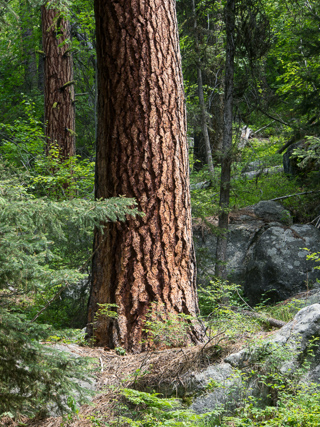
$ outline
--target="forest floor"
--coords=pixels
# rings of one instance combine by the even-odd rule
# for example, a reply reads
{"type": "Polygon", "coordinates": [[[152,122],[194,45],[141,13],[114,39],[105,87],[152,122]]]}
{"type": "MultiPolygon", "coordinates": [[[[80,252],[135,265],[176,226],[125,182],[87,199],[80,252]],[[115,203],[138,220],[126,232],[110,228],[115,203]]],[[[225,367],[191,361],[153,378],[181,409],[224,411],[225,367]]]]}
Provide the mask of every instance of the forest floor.
{"type": "MultiPolygon", "coordinates": [[[[80,406],[78,413],[72,414],[62,417],[37,418],[29,419],[22,416],[20,423],[9,418],[2,418],[2,427],[17,427],[21,425],[31,427],[84,427],[104,425],[98,422],[102,421],[113,421],[116,426],[123,427],[130,424],[117,423],[117,418],[121,412],[121,404],[126,402],[121,392],[124,388],[133,388],[141,391],[154,392],[160,392],[165,396],[167,391],[171,396],[176,389],[176,395],[188,387],[186,383],[192,373],[200,371],[211,364],[222,362],[227,355],[237,352],[247,344],[247,336],[239,337],[238,341],[226,339],[222,334],[213,338],[205,344],[189,347],[144,352],[139,354],[118,355],[114,350],[105,351],[103,347],[95,348],[70,344],[58,344],[57,348],[82,357],[87,357],[94,361],[96,369],[96,394],[90,403],[80,406]]],[[[258,334],[262,336],[268,335],[273,332],[262,332],[258,334]]]]}

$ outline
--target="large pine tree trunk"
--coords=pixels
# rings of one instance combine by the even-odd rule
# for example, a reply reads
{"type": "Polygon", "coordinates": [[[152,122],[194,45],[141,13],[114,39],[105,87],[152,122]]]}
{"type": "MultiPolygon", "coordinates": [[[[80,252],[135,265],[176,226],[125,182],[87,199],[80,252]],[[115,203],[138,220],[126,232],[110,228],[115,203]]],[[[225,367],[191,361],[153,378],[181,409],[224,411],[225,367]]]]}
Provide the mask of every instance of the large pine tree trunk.
{"type": "MultiPolygon", "coordinates": [[[[196,269],[192,238],[185,108],[177,27],[174,0],[95,0],[97,35],[98,86],[98,128],[96,168],[96,199],[122,195],[136,198],[140,209],[146,214],[143,218],[130,219],[125,223],[109,223],[103,234],[95,232],[95,253],[93,261],[93,280],[89,306],[89,323],[97,345],[121,346],[130,351],[138,352],[149,345],[140,343],[145,336],[143,330],[147,313],[154,301],[164,305],[163,319],[170,313],[196,316],[198,309],[195,279],[196,269]],[[97,318],[98,303],[117,303],[118,319],[109,319],[102,316],[97,318]]],[[[193,321],[189,334],[189,341],[197,342],[203,338],[203,331],[197,321],[193,321]]]]}
{"type": "Polygon", "coordinates": [[[53,144],[59,146],[61,158],[67,158],[75,154],[75,119],[74,96],[73,68],[72,57],[67,40],[70,36],[69,22],[64,19],[59,11],[55,9],[49,9],[42,5],[42,33],[44,57],[45,58],[44,65],[45,107],[45,121],[47,141],[47,152],[53,144]]]}

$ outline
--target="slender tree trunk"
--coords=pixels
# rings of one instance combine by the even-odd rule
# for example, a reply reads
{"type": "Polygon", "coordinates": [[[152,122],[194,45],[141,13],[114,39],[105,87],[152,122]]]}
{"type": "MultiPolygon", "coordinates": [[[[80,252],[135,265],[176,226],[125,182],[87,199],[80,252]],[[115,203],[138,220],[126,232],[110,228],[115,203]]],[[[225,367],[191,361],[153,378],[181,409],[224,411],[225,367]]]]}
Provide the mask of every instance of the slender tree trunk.
{"type": "MultiPolygon", "coordinates": [[[[39,91],[43,94],[44,94],[44,74],[45,60],[44,53],[39,53],[38,67],[37,72],[37,86],[39,91]]],[[[40,52],[43,52],[43,41],[41,38],[40,47],[40,52]]],[[[41,19],[41,29],[43,26],[42,20],[41,19]]]]}
{"type": "MultiPolygon", "coordinates": [[[[223,143],[224,116],[224,94],[217,93],[214,97],[212,101],[210,110],[212,119],[211,120],[211,127],[210,138],[211,144],[212,156],[215,162],[219,162],[221,158],[223,143]]],[[[219,89],[224,91],[224,85],[222,81],[219,89]]]]}
{"type": "Polygon", "coordinates": [[[225,50],[223,38],[224,30],[222,15],[222,11],[221,0],[216,0],[219,5],[217,14],[220,18],[215,20],[213,35],[215,41],[213,55],[217,57],[210,70],[211,74],[215,76],[211,79],[211,85],[215,91],[212,97],[209,98],[209,110],[211,114],[210,127],[210,132],[209,132],[213,162],[220,164],[222,152],[224,124],[224,81],[225,59],[222,59],[222,52],[225,50]]]}
{"type": "Polygon", "coordinates": [[[95,76],[95,84],[94,103],[94,115],[95,133],[94,131],[95,149],[96,149],[97,134],[98,124],[98,77],[97,72],[98,74],[97,67],[97,61],[95,58],[94,62],[95,76]]]}
{"type": "Polygon", "coordinates": [[[206,158],[210,174],[213,176],[214,174],[214,168],[212,156],[211,147],[208,129],[207,120],[207,112],[205,104],[203,86],[202,71],[199,65],[197,69],[198,81],[198,86],[199,102],[201,110],[201,124],[202,132],[205,144],[206,158]]]}
{"type": "Polygon", "coordinates": [[[198,90],[200,110],[201,126],[203,136],[205,145],[206,158],[210,174],[214,176],[214,169],[211,150],[208,127],[207,122],[207,116],[208,116],[205,103],[203,87],[203,82],[201,64],[201,56],[200,52],[199,41],[197,32],[198,30],[197,26],[196,5],[195,0],[192,0],[193,11],[194,19],[194,30],[195,36],[196,50],[198,57],[197,72],[198,90]]]}
{"type": "Polygon", "coordinates": [[[217,241],[217,249],[216,256],[217,260],[216,269],[216,276],[227,279],[226,265],[227,257],[227,240],[229,209],[230,183],[231,174],[232,152],[232,120],[233,98],[234,59],[235,51],[234,37],[235,19],[235,0],[228,0],[225,7],[226,27],[226,54],[225,77],[225,91],[224,114],[223,150],[222,156],[221,171],[220,198],[219,204],[221,211],[219,218],[219,222],[218,226],[220,230],[217,241]]]}
{"type": "MultiPolygon", "coordinates": [[[[93,280],[89,304],[90,335],[94,335],[97,344],[112,347],[121,346],[130,351],[138,352],[149,346],[141,342],[147,336],[143,331],[148,310],[155,316],[153,301],[162,309],[162,320],[167,319],[168,315],[182,313],[196,317],[198,311],[196,285],[196,268],[192,237],[185,107],[177,26],[174,0],[95,0],[98,74],[98,128],[96,170],[96,198],[103,198],[122,195],[136,198],[140,209],[146,214],[143,218],[128,219],[126,223],[108,223],[103,234],[95,232],[93,268],[93,280]],[[101,303],[117,303],[118,319],[110,319],[96,315],[101,303]]],[[[204,338],[202,328],[195,319],[190,325],[188,340],[196,343],[204,338]]]]}
{"type": "Polygon", "coordinates": [[[33,29],[35,18],[34,14],[30,10],[30,5],[22,0],[20,3],[20,14],[21,22],[22,42],[23,58],[24,70],[24,89],[28,94],[37,87],[37,68],[35,48],[34,39],[33,29]]]}
{"type": "Polygon", "coordinates": [[[194,170],[199,171],[203,168],[206,163],[207,165],[206,158],[206,152],[203,139],[203,135],[202,132],[198,131],[194,133],[194,159],[195,161],[194,166],[194,170]]]}
{"type": "Polygon", "coordinates": [[[47,152],[54,145],[58,145],[62,159],[75,155],[75,118],[74,95],[73,66],[72,57],[67,40],[70,36],[69,22],[64,19],[59,11],[55,9],[48,9],[46,6],[42,6],[42,23],[43,49],[45,57],[45,61],[44,65],[45,71],[44,77],[45,89],[45,121],[47,141],[47,152]]]}

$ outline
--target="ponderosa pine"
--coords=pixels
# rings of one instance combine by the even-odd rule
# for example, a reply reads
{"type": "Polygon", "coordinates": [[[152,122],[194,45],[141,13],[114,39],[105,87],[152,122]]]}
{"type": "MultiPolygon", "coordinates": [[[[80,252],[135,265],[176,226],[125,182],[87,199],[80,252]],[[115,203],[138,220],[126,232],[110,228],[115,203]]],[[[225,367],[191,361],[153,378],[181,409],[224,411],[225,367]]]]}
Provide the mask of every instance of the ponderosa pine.
{"type": "MultiPolygon", "coordinates": [[[[141,343],[145,337],[144,328],[147,312],[156,305],[164,307],[163,316],[164,321],[169,313],[196,316],[198,312],[196,285],[196,268],[192,236],[185,106],[175,6],[175,0],[95,0],[98,73],[98,128],[96,168],[96,199],[122,195],[137,199],[139,209],[145,213],[144,217],[130,219],[125,223],[107,224],[103,235],[98,229],[95,233],[93,268],[93,280],[89,305],[90,334],[94,336],[96,344],[123,348],[136,353],[149,345],[141,343]],[[117,318],[97,317],[100,304],[117,304],[117,318]]],[[[195,319],[190,325],[189,341],[197,342],[203,339],[203,330],[195,319]]]]}
{"type": "Polygon", "coordinates": [[[73,65],[69,42],[70,34],[70,27],[69,23],[63,16],[62,12],[57,9],[49,8],[44,4],[41,9],[42,13],[42,38],[44,57],[44,78],[45,100],[45,131],[47,139],[47,153],[52,146],[59,146],[61,158],[65,159],[75,154],[75,108],[74,104],[75,98],[74,94],[73,65]]]}

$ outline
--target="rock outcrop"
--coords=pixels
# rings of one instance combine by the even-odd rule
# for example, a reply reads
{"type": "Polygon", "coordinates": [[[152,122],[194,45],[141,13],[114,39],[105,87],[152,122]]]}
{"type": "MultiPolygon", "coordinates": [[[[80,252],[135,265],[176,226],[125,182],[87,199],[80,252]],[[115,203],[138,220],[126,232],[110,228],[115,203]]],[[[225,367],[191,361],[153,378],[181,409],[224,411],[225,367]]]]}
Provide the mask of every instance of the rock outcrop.
{"type": "Polygon", "coordinates": [[[244,398],[251,395],[259,398],[262,406],[270,403],[270,389],[260,382],[257,374],[247,375],[250,371],[255,372],[257,366],[261,366],[262,359],[267,373],[268,366],[272,363],[272,358],[278,362],[277,371],[283,375],[293,375],[308,358],[308,351],[312,344],[314,356],[310,362],[310,369],[305,376],[301,376],[300,381],[305,383],[314,382],[320,384],[320,345],[314,340],[320,337],[320,304],[315,304],[304,308],[297,313],[293,320],[283,327],[274,335],[258,345],[250,349],[245,349],[224,359],[223,363],[210,366],[205,370],[190,377],[189,386],[190,390],[203,392],[195,398],[190,408],[199,413],[206,413],[217,409],[222,405],[227,405],[227,409],[232,410],[244,398]],[[247,377],[245,381],[240,379],[247,377]]]}
{"type": "MultiPolygon", "coordinates": [[[[320,270],[314,269],[316,263],[306,260],[307,251],[303,248],[307,248],[312,252],[318,252],[320,248],[320,230],[312,225],[292,225],[292,219],[289,212],[276,202],[264,201],[242,210],[232,215],[229,228],[227,252],[228,259],[227,270],[232,281],[242,285],[250,304],[256,304],[268,298],[271,303],[284,300],[300,292],[306,291],[313,286],[318,286],[317,281],[320,277],[320,270]]],[[[199,273],[198,282],[204,285],[208,283],[213,276],[216,252],[216,237],[209,227],[197,225],[194,230],[195,242],[199,273]]]]}

